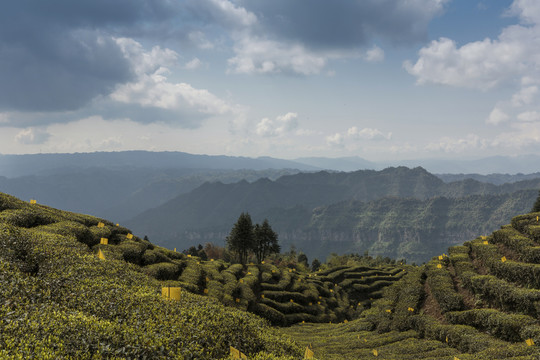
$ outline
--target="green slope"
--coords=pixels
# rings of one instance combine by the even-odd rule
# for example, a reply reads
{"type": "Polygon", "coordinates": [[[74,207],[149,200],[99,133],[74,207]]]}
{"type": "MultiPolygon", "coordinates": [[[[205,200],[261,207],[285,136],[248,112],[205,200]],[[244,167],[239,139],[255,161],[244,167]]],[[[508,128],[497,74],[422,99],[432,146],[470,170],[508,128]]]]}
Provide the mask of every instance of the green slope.
{"type": "Polygon", "coordinates": [[[180,302],[160,298],[162,283],[146,275],[139,266],[116,260],[106,250],[107,245],[103,245],[107,260],[97,259],[95,243],[106,234],[118,246],[125,242],[128,230],[106,222],[106,227],[98,228],[98,218],[59,211],[44,206],[28,204],[0,193],[0,359],[56,359],[60,358],[73,359],[212,359],[227,358],[231,345],[254,358],[261,359],[299,357],[300,349],[286,337],[269,328],[265,321],[247,313],[221,305],[213,299],[183,292],[180,302]]]}

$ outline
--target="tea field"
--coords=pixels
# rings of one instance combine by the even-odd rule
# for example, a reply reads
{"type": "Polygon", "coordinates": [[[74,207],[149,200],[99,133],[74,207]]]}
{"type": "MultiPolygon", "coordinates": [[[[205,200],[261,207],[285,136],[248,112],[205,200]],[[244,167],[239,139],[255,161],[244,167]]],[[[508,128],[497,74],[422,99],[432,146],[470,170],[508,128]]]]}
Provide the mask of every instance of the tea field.
{"type": "Polygon", "coordinates": [[[106,220],[29,203],[0,192],[0,358],[5,359],[222,359],[229,358],[231,346],[252,359],[302,359],[309,346],[317,359],[538,359],[540,339],[540,225],[537,212],[515,217],[510,224],[491,234],[452,248],[422,266],[400,265],[367,266],[356,264],[335,267],[316,272],[275,265],[271,260],[258,264],[231,264],[218,259],[203,259],[157,246],[131,233],[128,229],[106,220]],[[181,287],[181,300],[166,299],[161,295],[163,287],[181,287]]]}

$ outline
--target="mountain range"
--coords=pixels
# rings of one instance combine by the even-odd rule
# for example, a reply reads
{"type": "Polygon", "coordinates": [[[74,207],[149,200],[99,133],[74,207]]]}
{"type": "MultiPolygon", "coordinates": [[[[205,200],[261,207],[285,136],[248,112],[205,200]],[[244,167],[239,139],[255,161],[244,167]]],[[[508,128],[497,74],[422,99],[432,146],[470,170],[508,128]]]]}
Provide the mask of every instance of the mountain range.
{"type": "Polygon", "coordinates": [[[276,180],[260,179],[251,183],[244,180],[233,184],[206,183],[190,192],[179,196],[158,207],[146,211],[126,222],[127,226],[165,246],[182,248],[198,243],[213,242],[221,245],[241,212],[249,212],[257,223],[267,218],[279,234],[283,246],[294,245],[312,258],[325,256],[330,252],[371,252],[376,255],[404,258],[410,261],[424,262],[441,249],[493,230],[506,223],[511,214],[529,212],[540,186],[540,179],[525,180],[496,186],[470,179],[447,183],[422,168],[396,167],[380,171],[364,170],[347,173],[316,172],[282,176],[276,180]]]}

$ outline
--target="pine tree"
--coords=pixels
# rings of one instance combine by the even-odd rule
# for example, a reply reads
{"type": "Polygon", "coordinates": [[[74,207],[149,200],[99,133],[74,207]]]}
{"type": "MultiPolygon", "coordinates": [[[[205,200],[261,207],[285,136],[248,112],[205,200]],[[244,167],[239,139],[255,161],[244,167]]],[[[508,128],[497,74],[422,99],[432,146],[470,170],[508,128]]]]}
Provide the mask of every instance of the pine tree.
{"type": "Polygon", "coordinates": [[[539,194],[537,198],[535,203],[534,204],[531,212],[540,212],[540,192],[539,190],[539,194]]]}
{"type": "Polygon", "coordinates": [[[259,263],[264,260],[266,256],[272,253],[279,253],[281,249],[278,243],[278,235],[272,229],[267,219],[265,219],[262,225],[256,224],[254,231],[255,235],[254,252],[256,256],[259,263]]]}
{"type": "Polygon", "coordinates": [[[254,247],[255,238],[254,235],[254,231],[251,218],[248,213],[242,213],[233,227],[227,239],[228,249],[236,254],[241,264],[246,264],[249,253],[254,247]]]}

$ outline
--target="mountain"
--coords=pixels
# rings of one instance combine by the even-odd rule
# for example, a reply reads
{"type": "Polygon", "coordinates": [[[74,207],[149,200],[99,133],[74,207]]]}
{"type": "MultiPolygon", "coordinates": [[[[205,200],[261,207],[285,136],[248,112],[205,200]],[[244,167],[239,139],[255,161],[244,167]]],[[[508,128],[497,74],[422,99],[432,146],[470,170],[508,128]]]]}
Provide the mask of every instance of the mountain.
{"type": "Polygon", "coordinates": [[[0,155],[0,176],[12,178],[27,175],[33,175],[43,173],[48,174],[52,172],[57,173],[60,169],[70,172],[74,169],[103,168],[113,169],[132,168],[171,169],[250,169],[254,170],[275,169],[283,169],[316,170],[316,167],[305,165],[297,162],[266,157],[256,158],[224,156],[198,155],[180,152],[120,151],[122,152],[104,152],[59,154],[0,155]]]}
{"type": "Polygon", "coordinates": [[[302,158],[293,159],[293,161],[316,167],[317,168],[330,170],[343,171],[349,172],[350,171],[356,171],[360,169],[377,169],[381,167],[378,164],[359,157],[340,157],[336,158],[314,157],[306,157],[302,158]]]}
{"type": "Polygon", "coordinates": [[[243,181],[233,184],[207,183],[160,206],[146,211],[125,223],[160,244],[172,247],[184,248],[209,241],[221,245],[241,212],[249,212],[257,223],[267,218],[279,234],[283,246],[295,245],[311,258],[325,256],[330,252],[363,252],[367,250],[375,254],[423,262],[430,258],[432,253],[475,236],[491,231],[502,225],[514,214],[528,211],[532,206],[540,185],[540,179],[530,180],[497,186],[469,179],[458,182],[446,183],[421,168],[411,169],[400,167],[380,171],[368,170],[344,173],[317,172],[283,176],[274,181],[263,179],[250,183],[243,181]],[[462,213],[471,214],[464,217],[462,213]]]}
{"type": "Polygon", "coordinates": [[[540,172],[534,172],[536,173],[526,174],[519,173],[517,174],[499,174],[501,173],[484,175],[476,174],[437,174],[435,175],[445,182],[452,182],[459,181],[467,179],[472,179],[481,182],[490,183],[496,185],[501,185],[505,183],[512,183],[525,180],[531,180],[535,179],[540,178],[540,172]]]}
{"type": "Polygon", "coordinates": [[[148,209],[158,206],[180,194],[186,193],[196,188],[205,182],[218,180],[227,183],[235,182],[245,179],[252,181],[264,177],[275,179],[283,175],[298,173],[298,170],[276,169],[258,170],[223,170],[201,169],[161,169],[126,166],[121,168],[90,167],[86,168],[62,168],[55,171],[51,170],[44,173],[13,178],[0,177],[0,190],[23,199],[37,199],[41,202],[57,208],[114,219],[118,222],[128,219],[148,209]]]}

